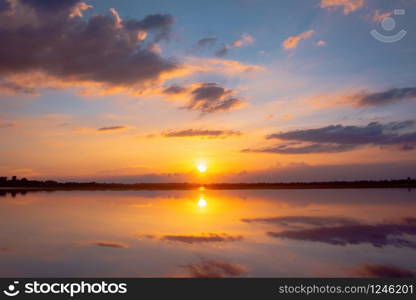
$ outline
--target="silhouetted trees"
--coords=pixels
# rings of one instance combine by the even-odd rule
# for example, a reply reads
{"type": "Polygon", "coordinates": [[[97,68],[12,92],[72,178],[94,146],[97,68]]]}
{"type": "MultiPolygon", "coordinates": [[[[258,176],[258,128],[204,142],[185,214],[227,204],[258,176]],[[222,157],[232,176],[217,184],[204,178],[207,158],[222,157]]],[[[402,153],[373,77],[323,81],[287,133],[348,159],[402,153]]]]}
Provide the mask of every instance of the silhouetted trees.
{"type": "MultiPolygon", "coordinates": [[[[146,183],[124,184],[120,183],[72,182],[65,182],[61,183],[53,180],[42,181],[36,180],[29,180],[26,178],[19,179],[14,175],[9,181],[7,177],[0,177],[0,187],[13,189],[14,188],[40,189],[47,190],[71,189],[78,190],[108,190],[112,189],[123,190],[131,189],[132,190],[144,190],[146,189],[153,190],[194,189],[199,188],[202,184],[194,183],[146,183]]],[[[398,188],[416,188],[416,179],[412,179],[410,176],[405,179],[395,180],[367,181],[343,181],[321,182],[303,182],[281,183],[267,183],[263,182],[251,183],[219,183],[203,184],[208,189],[302,189],[345,188],[383,188],[387,187],[398,188]]]]}

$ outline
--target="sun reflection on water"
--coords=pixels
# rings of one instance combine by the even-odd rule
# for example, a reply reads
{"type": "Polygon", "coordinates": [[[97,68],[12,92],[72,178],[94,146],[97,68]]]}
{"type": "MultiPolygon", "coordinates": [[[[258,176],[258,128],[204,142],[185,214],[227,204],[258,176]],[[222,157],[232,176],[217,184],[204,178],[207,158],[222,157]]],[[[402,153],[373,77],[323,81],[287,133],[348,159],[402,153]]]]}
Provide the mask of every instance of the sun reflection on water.
{"type": "Polygon", "coordinates": [[[207,205],[207,203],[203,196],[200,196],[200,198],[197,204],[198,204],[198,207],[206,207],[207,205]]]}

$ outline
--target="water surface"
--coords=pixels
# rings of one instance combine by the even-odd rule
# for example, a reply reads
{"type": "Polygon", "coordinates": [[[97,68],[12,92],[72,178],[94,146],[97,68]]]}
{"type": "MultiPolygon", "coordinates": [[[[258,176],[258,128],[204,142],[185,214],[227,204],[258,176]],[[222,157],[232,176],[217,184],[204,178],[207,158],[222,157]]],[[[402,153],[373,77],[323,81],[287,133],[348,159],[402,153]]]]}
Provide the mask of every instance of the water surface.
{"type": "Polygon", "coordinates": [[[12,195],[8,194],[0,197],[0,277],[246,277],[340,277],[363,276],[412,276],[416,269],[416,191],[404,189],[342,189],[336,190],[251,190],[215,191],[211,190],[183,191],[76,191],[40,192],[12,195]]]}

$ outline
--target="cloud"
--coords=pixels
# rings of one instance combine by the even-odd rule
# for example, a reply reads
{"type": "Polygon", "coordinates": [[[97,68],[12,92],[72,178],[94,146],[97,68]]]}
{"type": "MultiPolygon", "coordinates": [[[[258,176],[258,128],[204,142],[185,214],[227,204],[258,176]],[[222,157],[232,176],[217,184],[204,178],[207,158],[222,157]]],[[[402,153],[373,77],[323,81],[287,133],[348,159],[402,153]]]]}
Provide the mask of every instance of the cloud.
{"type": "Polygon", "coordinates": [[[357,101],[357,105],[362,106],[377,106],[390,104],[406,100],[416,100],[416,87],[406,87],[404,88],[394,88],[381,92],[363,92],[358,94],[353,97],[354,101],[357,101]]]}
{"type": "Polygon", "coordinates": [[[218,40],[217,37],[213,36],[209,37],[206,37],[199,40],[198,39],[197,46],[199,48],[201,48],[214,45],[217,41],[218,40]]]}
{"type": "Polygon", "coordinates": [[[314,144],[299,146],[292,146],[295,145],[291,143],[289,144],[277,145],[275,146],[256,149],[243,149],[242,152],[250,153],[267,153],[290,154],[303,154],[324,153],[338,153],[353,150],[357,147],[353,145],[345,145],[323,144],[314,144]]]}
{"type": "Polygon", "coordinates": [[[188,105],[183,108],[190,110],[198,110],[204,113],[215,113],[227,111],[235,109],[240,107],[245,103],[238,98],[234,96],[235,92],[234,90],[228,90],[221,86],[215,83],[202,83],[190,92],[191,100],[188,105]]]}
{"type": "Polygon", "coordinates": [[[248,268],[242,265],[223,261],[207,261],[197,264],[190,264],[185,266],[189,273],[190,277],[201,278],[214,278],[235,277],[240,276],[247,272],[248,272],[248,268]]]}
{"type": "Polygon", "coordinates": [[[388,246],[416,248],[416,242],[406,239],[405,235],[416,235],[416,218],[407,218],[397,223],[384,223],[373,225],[347,225],[331,227],[324,227],[308,229],[294,230],[289,230],[278,232],[267,232],[268,235],[275,238],[283,238],[302,241],[320,242],[335,245],[345,246],[349,244],[355,245],[360,244],[367,243],[371,244],[375,247],[383,247],[388,246]]]}
{"type": "Polygon", "coordinates": [[[256,72],[264,70],[264,67],[257,65],[250,65],[244,64],[235,60],[212,58],[188,57],[186,61],[188,68],[194,72],[207,72],[223,74],[230,76],[235,75],[240,75],[242,74],[247,75],[251,75],[256,72]]]}
{"type": "Polygon", "coordinates": [[[7,0],[0,0],[0,13],[5,12],[3,11],[7,11],[11,9],[11,3],[7,0]]]}
{"type": "Polygon", "coordinates": [[[0,122],[0,128],[10,128],[15,126],[15,123],[7,122],[0,122]]]}
{"type": "Polygon", "coordinates": [[[346,15],[357,10],[361,8],[365,5],[365,1],[363,0],[321,0],[320,3],[320,7],[323,8],[335,8],[342,7],[343,9],[343,13],[346,15]]]}
{"type": "Polygon", "coordinates": [[[187,89],[184,87],[177,85],[173,85],[163,90],[163,93],[166,94],[180,94],[186,92],[187,89]]]}
{"type": "Polygon", "coordinates": [[[218,113],[233,110],[243,106],[246,104],[238,97],[234,95],[238,92],[237,91],[228,89],[216,83],[194,83],[187,86],[173,85],[166,88],[162,91],[162,96],[167,97],[167,100],[186,100],[188,103],[182,108],[190,110],[197,110],[203,113],[218,113]]]}
{"type": "Polygon", "coordinates": [[[19,83],[4,79],[0,79],[0,92],[4,93],[5,94],[19,94],[36,95],[36,89],[35,87],[27,86],[24,85],[19,83]]]}
{"type": "Polygon", "coordinates": [[[320,41],[316,42],[316,46],[321,47],[326,46],[327,42],[326,44],[326,41],[322,40],[318,40],[320,41]]]}
{"type": "Polygon", "coordinates": [[[385,18],[390,17],[393,13],[393,11],[388,12],[384,13],[381,13],[379,9],[377,9],[372,11],[371,20],[375,23],[381,23],[385,18]]]}
{"type": "Polygon", "coordinates": [[[163,136],[168,137],[199,137],[220,138],[224,138],[234,136],[238,136],[242,134],[238,131],[228,130],[216,130],[196,129],[187,129],[183,130],[175,131],[170,131],[163,133],[163,136]]]}
{"type": "Polygon", "coordinates": [[[399,122],[394,122],[383,124],[376,122],[369,123],[367,126],[354,126],[332,125],[315,129],[300,130],[271,134],[266,137],[268,139],[277,139],[289,142],[259,149],[244,149],[243,152],[256,152],[290,154],[329,153],[343,152],[353,150],[359,147],[368,145],[373,146],[395,146],[402,150],[412,150],[416,145],[416,132],[399,133],[399,131],[413,127],[415,122],[410,120],[399,122]]]}
{"type": "Polygon", "coordinates": [[[231,242],[239,241],[243,239],[243,237],[241,236],[236,236],[225,234],[207,233],[209,234],[195,235],[166,235],[162,237],[161,238],[162,241],[175,242],[190,244],[205,243],[231,242]]]}
{"type": "Polygon", "coordinates": [[[302,40],[310,38],[316,32],[313,30],[309,30],[307,31],[306,31],[297,35],[288,37],[282,44],[282,47],[286,50],[290,50],[295,49],[302,40]]]}
{"type": "Polygon", "coordinates": [[[64,10],[68,10],[74,7],[79,3],[83,3],[77,0],[63,0],[59,1],[49,0],[45,0],[41,1],[37,0],[20,0],[20,2],[31,7],[36,10],[38,10],[44,12],[56,13],[64,10]]]}
{"type": "Polygon", "coordinates": [[[230,49],[238,47],[241,47],[250,45],[254,43],[254,38],[250,34],[244,33],[241,37],[242,38],[234,41],[234,42],[225,45],[216,52],[215,55],[219,57],[222,57],[227,55],[230,49]]]}
{"type": "Polygon", "coordinates": [[[357,269],[353,274],[362,277],[369,277],[376,278],[374,277],[387,278],[411,278],[416,277],[415,272],[407,269],[394,266],[384,265],[376,265],[364,264],[357,269]]]}
{"type": "Polygon", "coordinates": [[[123,243],[107,241],[98,241],[93,244],[100,247],[117,248],[128,248],[128,245],[123,243]]]}
{"type": "MultiPolygon", "coordinates": [[[[141,20],[131,19],[124,21],[115,10],[111,9],[109,14],[99,14],[86,18],[82,17],[82,12],[91,7],[78,0],[43,1],[33,0],[21,0],[13,2],[17,7],[6,14],[0,14],[0,75],[6,80],[16,79],[16,75],[41,74],[48,82],[42,82],[41,86],[56,85],[67,85],[78,86],[84,84],[99,84],[109,86],[134,87],[138,89],[146,83],[156,81],[169,74],[174,74],[183,67],[173,59],[164,58],[148,47],[162,39],[168,39],[174,19],[171,15],[158,14],[148,15],[141,20]],[[145,32],[147,37],[143,39],[145,32]]],[[[28,83],[23,81],[26,86],[32,87],[37,85],[28,83]]],[[[4,0],[1,7],[5,9],[4,0]]]]}
{"type": "Polygon", "coordinates": [[[335,217],[305,216],[283,216],[281,217],[257,218],[249,218],[241,219],[242,222],[249,223],[258,223],[276,225],[287,227],[294,228],[313,226],[334,226],[349,225],[353,225],[360,224],[356,220],[348,218],[335,217]]]}
{"type": "Polygon", "coordinates": [[[124,126],[112,126],[108,127],[102,127],[98,129],[97,130],[101,132],[103,132],[118,131],[123,130],[127,128],[124,126]]]}

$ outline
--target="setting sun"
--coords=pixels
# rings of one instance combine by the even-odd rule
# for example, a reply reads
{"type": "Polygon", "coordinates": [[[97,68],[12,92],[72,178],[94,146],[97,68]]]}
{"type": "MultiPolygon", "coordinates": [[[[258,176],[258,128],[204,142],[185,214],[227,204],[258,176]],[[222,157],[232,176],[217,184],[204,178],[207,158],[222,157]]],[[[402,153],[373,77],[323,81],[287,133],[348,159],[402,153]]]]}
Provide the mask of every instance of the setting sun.
{"type": "Polygon", "coordinates": [[[202,197],[201,197],[198,202],[198,206],[201,207],[205,207],[207,204],[206,200],[202,197]]]}
{"type": "Polygon", "coordinates": [[[208,168],[207,168],[206,164],[201,164],[203,163],[197,165],[197,167],[198,171],[202,173],[206,172],[208,168]]]}

